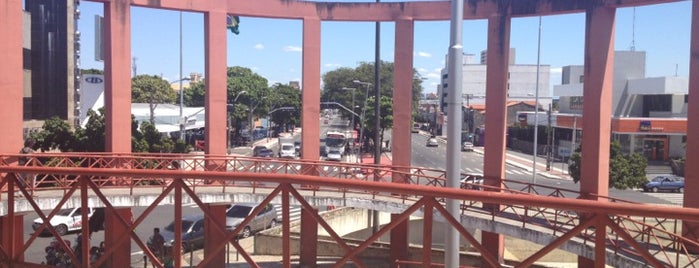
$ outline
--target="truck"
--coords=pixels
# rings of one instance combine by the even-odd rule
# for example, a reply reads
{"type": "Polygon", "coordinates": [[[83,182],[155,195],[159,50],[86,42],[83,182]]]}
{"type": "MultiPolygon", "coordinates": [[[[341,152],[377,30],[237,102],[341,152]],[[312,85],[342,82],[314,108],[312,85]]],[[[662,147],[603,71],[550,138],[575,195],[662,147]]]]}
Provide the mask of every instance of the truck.
{"type": "Polygon", "coordinates": [[[279,137],[278,140],[278,154],[279,158],[296,158],[296,151],[293,138],[289,137],[279,137]]]}

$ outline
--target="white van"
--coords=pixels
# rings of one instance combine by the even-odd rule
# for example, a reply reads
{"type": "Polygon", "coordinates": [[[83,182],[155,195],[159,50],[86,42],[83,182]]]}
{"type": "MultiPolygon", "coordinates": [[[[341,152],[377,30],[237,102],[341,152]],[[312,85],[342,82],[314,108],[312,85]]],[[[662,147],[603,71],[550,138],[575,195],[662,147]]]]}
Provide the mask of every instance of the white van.
{"type": "Polygon", "coordinates": [[[282,158],[295,158],[296,154],[295,147],[293,143],[281,143],[279,149],[279,157],[282,158]]]}

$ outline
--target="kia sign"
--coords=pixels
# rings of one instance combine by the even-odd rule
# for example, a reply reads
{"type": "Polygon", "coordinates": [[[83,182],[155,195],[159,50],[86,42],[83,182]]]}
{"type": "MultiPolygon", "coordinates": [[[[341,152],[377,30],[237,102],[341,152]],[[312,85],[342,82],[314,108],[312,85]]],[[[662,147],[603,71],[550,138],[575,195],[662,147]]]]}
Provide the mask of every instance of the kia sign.
{"type": "Polygon", "coordinates": [[[94,84],[98,84],[103,83],[103,79],[99,77],[95,76],[89,76],[91,77],[86,77],[85,80],[88,83],[94,84]]]}

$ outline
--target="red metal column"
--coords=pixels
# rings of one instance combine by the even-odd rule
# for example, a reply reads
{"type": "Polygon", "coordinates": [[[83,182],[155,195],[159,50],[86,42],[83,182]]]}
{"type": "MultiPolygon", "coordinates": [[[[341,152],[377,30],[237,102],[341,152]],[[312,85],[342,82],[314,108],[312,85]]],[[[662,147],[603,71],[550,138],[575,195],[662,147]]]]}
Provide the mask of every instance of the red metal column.
{"type": "MultiPolygon", "coordinates": [[[[403,166],[410,166],[411,162],[411,129],[412,115],[413,63],[414,31],[414,21],[409,18],[399,18],[395,24],[395,50],[394,57],[395,61],[394,65],[393,114],[394,122],[392,134],[392,161],[394,165],[403,166]]],[[[391,179],[395,182],[404,182],[406,178],[395,176],[391,179]]]]}
{"type": "MultiPolygon", "coordinates": [[[[408,250],[409,222],[408,220],[404,220],[391,230],[390,237],[390,261],[401,260],[407,260],[408,256],[408,250]]],[[[395,222],[399,218],[400,214],[391,214],[391,222],[395,222]]],[[[397,265],[391,263],[391,267],[397,267],[397,265]]]]}
{"type": "MultiPolygon", "coordinates": [[[[686,152],[699,152],[699,90],[699,59],[699,1],[693,1],[692,6],[691,36],[690,47],[689,97],[687,112],[687,135],[686,152]]],[[[699,208],[699,195],[694,191],[699,189],[699,155],[688,153],[686,155],[685,176],[684,207],[699,208]]],[[[688,239],[692,241],[699,241],[699,223],[687,221],[683,221],[683,227],[682,234],[688,239]]],[[[699,252],[699,249],[693,247],[689,249],[695,253],[699,252]]]]}
{"type": "MultiPolygon", "coordinates": [[[[227,120],[226,116],[227,102],[227,59],[226,55],[227,39],[225,1],[221,1],[216,5],[223,6],[205,14],[205,63],[206,85],[206,98],[205,102],[206,112],[206,127],[205,131],[206,137],[206,154],[219,155],[223,155],[227,153],[226,146],[226,124],[227,120]]],[[[207,161],[207,168],[211,165],[207,161]]]]}
{"type": "Polygon", "coordinates": [[[307,17],[303,19],[303,38],[302,67],[303,71],[302,78],[303,83],[302,98],[302,120],[301,124],[303,133],[302,138],[302,158],[309,160],[318,160],[320,156],[318,148],[320,148],[320,128],[319,124],[320,112],[320,83],[321,79],[320,74],[321,25],[321,21],[316,17],[307,17]]]}
{"type": "MultiPolygon", "coordinates": [[[[609,166],[609,151],[611,130],[612,88],[613,79],[615,8],[593,7],[586,12],[585,69],[584,73],[583,98],[584,107],[589,109],[583,109],[583,117],[582,128],[584,132],[582,142],[585,146],[581,162],[581,195],[595,195],[608,196],[609,166]]],[[[592,196],[584,196],[589,199],[597,199],[592,196]]]]}
{"type": "MultiPolygon", "coordinates": [[[[488,136],[485,140],[484,167],[484,184],[492,186],[501,187],[505,172],[505,140],[507,116],[507,98],[510,36],[511,18],[503,14],[495,14],[488,19],[488,34],[486,88],[486,113],[485,126],[488,136]]],[[[483,245],[490,254],[497,257],[501,264],[504,260],[504,238],[501,234],[483,231],[482,236],[483,245]]],[[[484,207],[494,210],[499,210],[500,204],[484,204],[484,207]]]]}
{"type": "MultiPolygon", "coordinates": [[[[584,106],[582,128],[584,132],[582,142],[585,146],[582,156],[581,165],[581,194],[583,198],[604,201],[596,196],[608,196],[609,168],[609,150],[611,134],[612,97],[613,85],[615,8],[599,6],[589,7],[586,13],[586,30],[583,96],[584,106]]],[[[605,255],[603,249],[598,249],[593,260],[578,256],[578,267],[604,267],[605,255]]],[[[604,232],[596,232],[597,235],[603,235],[599,239],[605,239],[604,232]]]]}
{"type": "MultiPolygon", "coordinates": [[[[0,242],[6,253],[11,258],[13,262],[24,261],[24,254],[20,254],[17,256],[17,251],[21,249],[23,245],[23,214],[14,214],[13,212],[14,216],[7,215],[0,217],[0,242]]],[[[0,259],[0,261],[6,261],[1,259],[0,259]]]]}
{"type": "Polygon", "coordinates": [[[106,262],[107,267],[130,267],[131,263],[130,262],[131,246],[130,239],[124,240],[122,244],[115,244],[122,236],[130,236],[132,226],[124,226],[118,218],[118,216],[122,217],[130,225],[131,225],[133,218],[131,208],[116,208],[115,213],[105,213],[105,232],[104,237],[105,247],[110,248],[115,248],[113,255],[109,256],[109,258],[106,262]]]}
{"type": "Polygon", "coordinates": [[[432,243],[433,221],[433,206],[431,202],[424,207],[423,226],[423,237],[422,260],[422,267],[431,267],[432,261],[432,243]]]}
{"type": "Polygon", "coordinates": [[[105,148],[107,152],[131,153],[131,66],[130,5],[128,0],[113,0],[104,4],[105,28],[104,36],[105,72],[105,90],[104,94],[105,120],[105,148]]]}
{"type": "Polygon", "coordinates": [[[23,112],[23,98],[24,94],[23,81],[23,30],[26,30],[28,34],[31,29],[23,29],[22,9],[22,0],[5,0],[0,2],[0,24],[5,26],[0,28],[0,35],[3,39],[0,43],[0,58],[3,62],[0,66],[0,91],[4,95],[0,100],[0,107],[2,107],[0,114],[0,122],[3,122],[3,126],[0,130],[0,136],[3,137],[3,141],[0,145],[0,152],[5,153],[17,153],[22,146],[23,112]]]}
{"type": "Polygon", "coordinates": [[[314,267],[317,262],[317,254],[318,232],[318,224],[315,220],[312,215],[318,213],[318,210],[314,208],[311,212],[306,209],[302,209],[301,214],[301,228],[300,239],[301,243],[300,252],[300,263],[301,267],[314,267]]]}
{"type": "MultiPolygon", "coordinates": [[[[411,166],[411,160],[410,154],[411,150],[412,97],[413,77],[414,22],[411,18],[401,18],[396,21],[395,31],[394,76],[393,112],[394,122],[391,145],[392,151],[392,161],[394,165],[403,166],[411,166]]],[[[409,227],[408,220],[405,220],[390,231],[390,260],[407,260],[409,227]]],[[[392,180],[394,182],[405,183],[405,178],[394,173],[392,180]]],[[[392,222],[399,216],[396,214],[391,214],[392,222]]],[[[395,268],[395,263],[390,265],[395,268]]]]}
{"type": "Polygon", "coordinates": [[[225,230],[226,218],[225,214],[226,210],[226,204],[207,204],[209,212],[206,216],[204,230],[205,234],[204,241],[205,241],[204,248],[204,257],[210,259],[209,265],[220,267],[224,266],[226,254],[226,252],[222,250],[215,254],[211,251],[221,244],[226,243],[226,234],[225,230]],[[215,225],[219,225],[222,229],[216,228],[215,225]]]}

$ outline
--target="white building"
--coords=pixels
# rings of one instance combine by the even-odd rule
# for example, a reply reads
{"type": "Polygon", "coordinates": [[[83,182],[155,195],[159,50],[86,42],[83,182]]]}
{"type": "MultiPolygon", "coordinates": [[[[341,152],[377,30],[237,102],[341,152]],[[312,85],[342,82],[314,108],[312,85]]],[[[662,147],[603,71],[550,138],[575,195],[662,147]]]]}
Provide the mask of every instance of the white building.
{"type": "MultiPolygon", "coordinates": [[[[79,116],[80,125],[84,127],[87,122],[87,111],[90,109],[97,111],[104,106],[104,76],[96,74],[86,74],[82,76],[82,89],[80,96],[80,118],[79,116]]],[[[155,104],[154,115],[155,125],[159,132],[164,133],[178,132],[180,129],[180,106],[171,104],[155,104]]],[[[198,129],[204,127],[205,121],[205,111],[204,107],[182,107],[183,115],[182,122],[186,122],[185,129],[198,129]]],[[[132,103],[131,107],[131,112],[139,123],[150,120],[150,104],[146,103],[132,103]]]]}
{"type": "MultiPolygon", "coordinates": [[[[481,51],[480,62],[475,62],[475,55],[471,54],[464,54],[462,58],[463,69],[462,96],[464,101],[464,105],[468,107],[473,104],[485,104],[487,65],[486,67],[487,55],[487,51],[481,51]]],[[[511,47],[510,52],[508,80],[508,95],[510,101],[535,101],[537,86],[537,64],[515,64],[516,53],[515,49],[511,47]]],[[[552,100],[551,96],[549,83],[550,79],[550,65],[539,65],[539,103],[542,108],[547,109],[552,100]]],[[[438,88],[438,92],[441,101],[440,108],[444,112],[446,103],[445,98],[449,95],[448,74],[448,57],[446,57],[446,66],[441,70],[442,81],[438,88]]]]}

